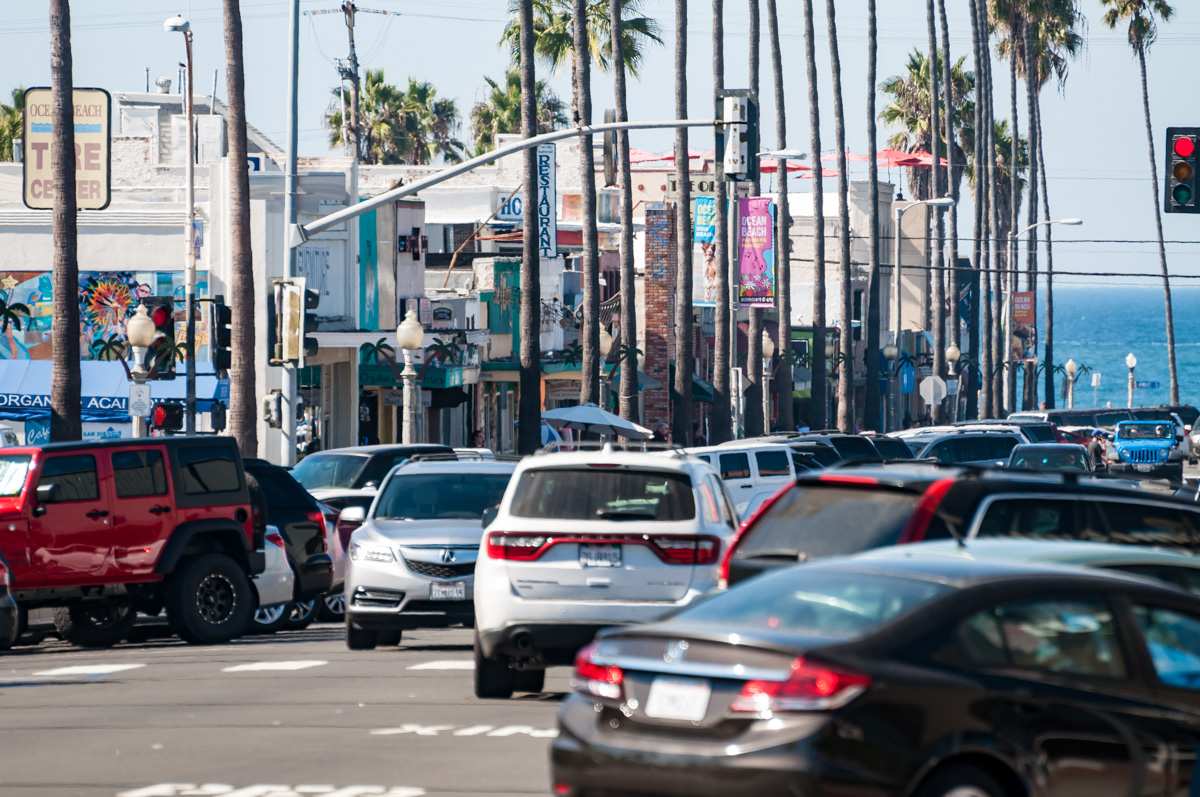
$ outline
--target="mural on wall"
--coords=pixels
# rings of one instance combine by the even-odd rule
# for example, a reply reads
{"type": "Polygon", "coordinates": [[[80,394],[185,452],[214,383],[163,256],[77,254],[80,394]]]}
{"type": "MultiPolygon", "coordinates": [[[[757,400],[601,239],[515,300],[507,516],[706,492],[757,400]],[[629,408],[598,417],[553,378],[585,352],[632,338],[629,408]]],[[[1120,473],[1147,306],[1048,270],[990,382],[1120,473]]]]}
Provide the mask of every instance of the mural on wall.
{"type": "MultiPolygon", "coordinates": [[[[111,271],[101,272],[81,271],[79,275],[80,343],[82,358],[86,360],[114,360],[122,357],[126,321],[135,311],[140,298],[150,296],[173,296],[176,300],[176,339],[183,341],[185,321],[183,271],[111,271]]],[[[23,359],[46,360],[51,358],[50,330],[53,313],[53,292],[50,271],[0,271],[0,359],[23,359]]],[[[198,314],[197,335],[198,360],[208,359],[208,336],[203,304],[198,314]]],[[[201,297],[208,296],[207,272],[197,272],[196,294],[201,297]]]]}

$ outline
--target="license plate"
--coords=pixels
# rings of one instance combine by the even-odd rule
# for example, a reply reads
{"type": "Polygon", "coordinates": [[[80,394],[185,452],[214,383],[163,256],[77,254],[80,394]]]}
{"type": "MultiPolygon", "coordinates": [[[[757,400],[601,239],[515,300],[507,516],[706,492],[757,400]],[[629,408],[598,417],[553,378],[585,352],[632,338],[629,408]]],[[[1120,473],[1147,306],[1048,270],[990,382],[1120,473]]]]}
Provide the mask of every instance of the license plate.
{"type": "Polygon", "coordinates": [[[697,680],[660,677],[653,680],[645,708],[646,716],[658,719],[695,722],[703,720],[706,715],[711,695],[711,688],[706,682],[697,680]]]}
{"type": "Polygon", "coordinates": [[[579,560],[582,567],[604,567],[613,568],[622,566],[622,549],[620,545],[614,544],[580,544],[579,549],[579,560]]]}
{"type": "Polygon", "coordinates": [[[1139,472],[1147,473],[1153,471],[1153,466],[1149,464],[1135,464],[1135,470],[1139,472]]]}
{"type": "Polygon", "coordinates": [[[431,600],[450,600],[461,601],[466,600],[466,583],[461,582],[439,583],[432,583],[431,586],[430,596],[431,600]]]}

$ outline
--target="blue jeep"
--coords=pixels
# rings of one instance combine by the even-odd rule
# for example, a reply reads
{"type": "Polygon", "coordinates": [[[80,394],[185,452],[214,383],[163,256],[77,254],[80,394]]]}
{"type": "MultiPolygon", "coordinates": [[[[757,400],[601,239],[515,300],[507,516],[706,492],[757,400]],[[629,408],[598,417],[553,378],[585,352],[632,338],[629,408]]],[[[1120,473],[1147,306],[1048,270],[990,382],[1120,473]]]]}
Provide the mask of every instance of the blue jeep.
{"type": "Polygon", "coordinates": [[[1180,460],[1172,461],[1172,453],[1176,444],[1175,425],[1171,420],[1156,421],[1122,421],[1117,424],[1110,456],[1116,458],[1109,468],[1112,473],[1130,473],[1144,475],[1149,478],[1161,478],[1182,482],[1183,464],[1180,460]]]}

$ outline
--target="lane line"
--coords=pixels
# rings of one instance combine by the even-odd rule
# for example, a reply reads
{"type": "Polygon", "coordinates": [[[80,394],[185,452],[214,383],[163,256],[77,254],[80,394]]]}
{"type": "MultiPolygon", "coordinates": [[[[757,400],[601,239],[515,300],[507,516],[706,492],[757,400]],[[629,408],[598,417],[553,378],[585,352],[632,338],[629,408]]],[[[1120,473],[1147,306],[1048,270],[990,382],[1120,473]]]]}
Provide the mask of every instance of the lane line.
{"type": "Polygon", "coordinates": [[[86,675],[106,675],[146,667],[144,663],[132,663],[128,664],[99,664],[67,666],[34,672],[34,676],[63,676],[86,675]]]}
{"type": "Polygon", "coordinates": [[[230,673],[241,672],[282,671],[295,671],[319,667],[329,663],[324,660],[294,660],[290,661],[264,661],[241,664],[223,668],[222,672],[230,673]]]}
{"type": "Polygon", "coordinates": [[[471,660],[438,660],[420,663],[406,668],[410,671],[434,670],[441,671],[472,671],[475,663],[471,660]]]}

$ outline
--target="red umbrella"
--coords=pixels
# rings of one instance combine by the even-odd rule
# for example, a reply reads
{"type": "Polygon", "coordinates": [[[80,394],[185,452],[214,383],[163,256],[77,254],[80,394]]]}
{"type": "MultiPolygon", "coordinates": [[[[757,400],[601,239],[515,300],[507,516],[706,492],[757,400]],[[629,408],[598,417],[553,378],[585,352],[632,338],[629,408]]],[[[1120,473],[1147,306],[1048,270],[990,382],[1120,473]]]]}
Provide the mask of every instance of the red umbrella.
{"type": "Polygon", "coordinates": [[[916,153],[910,153],[888,148],[878,151],[877,156],[880,164],[890,167],[896,166],[903,167],[921,165],[921,161],[916,153]]]}
{"type": "MultiPolygon", "coordinates": [[[[778,161],[768,159],[764,159],[761,163],[760,168],[760,172],[766,174],[772,174],[778,172],[778,161]]],[[[798,162],[788,161],[787,172],[812,172],[812,167],[798,162]]]]}

